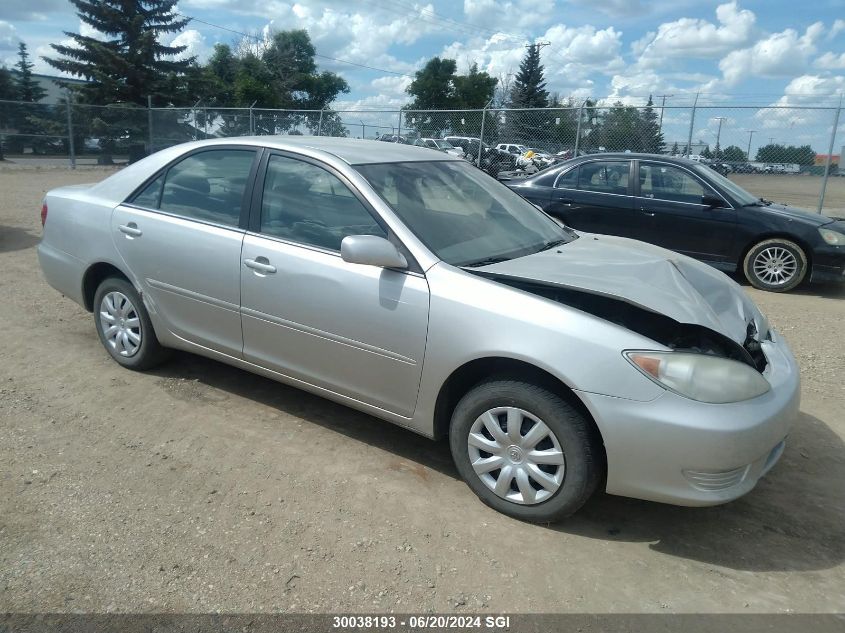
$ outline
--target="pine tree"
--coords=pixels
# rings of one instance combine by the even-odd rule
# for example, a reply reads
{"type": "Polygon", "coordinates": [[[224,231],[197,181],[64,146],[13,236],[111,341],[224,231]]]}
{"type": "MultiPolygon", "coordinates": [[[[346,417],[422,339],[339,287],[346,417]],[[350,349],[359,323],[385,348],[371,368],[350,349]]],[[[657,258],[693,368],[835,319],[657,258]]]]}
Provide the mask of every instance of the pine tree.
{"type": "Polygon", "coordinates": [[[640,146],[640,151],[648,153],[662,153],[664,146],[664,138],[660,127],[658,115],[653,108],[653,100],[651,95],[650,95],[646,106],[642,112],[642,132],[640,146]]]}
{"type": "MultiPolygon", "coordinates": [[[[522,61],[513,83],[510,96],[510,108],[547,108],[549,104],[549,95],[545,88],[544,69],[540,61],[540,44],[529,45],[525,56],[522,61]]],[[[540,130],[547,130],[553,123],[548,112],[517,111],[507,113],[507,127],[510,140],[535,145],[537,140],[542,140],[540,130]]]]}
{"type": "Polygon", "coordinates": [[[521,63],[511,90],[511,107],[518,108],[547,108],[549,95],[545,88],[544,69],[540,61],[540,44],[534,44],[529,46],[526,54],[521,63]]]}
{"type": "Polygon", "coordinates": [[[18,50],[18,61],[15,65],[15,79],[17,99],[26,103],[15,106],[15,127],[19,135],[13,144],[15,151],[22,152],[25,144],[31,146],[34,153],[44,149],[47,140],[40,136],[44,133],[41,121],[46,112],[46,107],[38,103],[46,96],[47,92],[33,76],[32,71],[34,64],[29,61],[29,54],[25,42],[20,42],[18,50]]]}
{"type": "Polygon", "coordinates": [[[101,39],[70,32],[64,33],[74,41],[73,45],[50,44],[61,57],[45,59],[53,68],[90,81],[75,89],[81,102],[103,105],[116,103],[146,105],[147,95],[152,96],[155,105],[172,105],[172,78],[184,77],[193,62],[194,57],[176,60],[172,58],[186,50],[186,46],[166,46],[157,41],[161,35],[180,32],[190,20],[180,17],[176,10],[177,0],[70,0],[77,10],[77,17],[103,35],[101,39]]]}
{"type": "Polygon", "coordinates": [[[675,156],[679,154],[679,147],[677,142],[674,142],[670,152],[672,156],[675,156]]]}
{"type": "Polygon", "coordinates": [[[46,96],[47,92],[38,81],[33,78],[32,69],[35,65],[29,61],[29,56],[26,44],[20,41],[18,54],[19,59],[16,64],[17,74],[16,78],[18,99],[30,103],[36,103],[41,101],[46,96]]]}
{"type": "MultiPolygon", "coordinates": [[[[10,71],[4,66],[0,66],[0,130],[5,130],[12,127],[11,125],[14,111],[14,104],[4,103],[2,101],[11,101],[16,100],[18,96],[16,84],[10,71]]],[[[4,160],[3,152],[5,139],[0,136],[0,161],[4,160]]]]}

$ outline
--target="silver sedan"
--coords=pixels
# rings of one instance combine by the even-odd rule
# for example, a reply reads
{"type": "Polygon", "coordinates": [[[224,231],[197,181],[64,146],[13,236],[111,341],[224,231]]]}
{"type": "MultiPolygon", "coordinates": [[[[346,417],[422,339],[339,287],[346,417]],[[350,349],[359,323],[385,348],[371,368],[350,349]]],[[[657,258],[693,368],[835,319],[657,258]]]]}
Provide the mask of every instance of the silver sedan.
{"type": "Polygon", "coordinates": [[[608,493],[684,505],[712,505],[743,496],[777,462],[799,404],[799,371],[787,345],[736,283],[711,267],[663,249],[627,239],[574,232],[466,162],[429,149],[351,139],[292,137],[259,137],[193,142],[161,151],[94,185],[59,188],[48,193],[43,205],[44,236],[37,253],[48,283],[92,312],[99,338],[115,362],[142,371],[164,360],[171,348],[200,354],[313,392],[433,438],[448,436],[457,468],[475,494],[494,509],[525,520],[550,522],[574,513],[601,485],[608,493]]]}

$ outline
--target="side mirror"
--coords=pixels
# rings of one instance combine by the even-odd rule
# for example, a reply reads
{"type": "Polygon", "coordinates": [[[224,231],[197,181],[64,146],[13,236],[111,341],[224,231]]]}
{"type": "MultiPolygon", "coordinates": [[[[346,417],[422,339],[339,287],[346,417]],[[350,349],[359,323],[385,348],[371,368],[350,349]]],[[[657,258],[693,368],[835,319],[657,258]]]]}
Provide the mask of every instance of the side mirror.
{"type": "Polygon", "coordinates": [[[408,266],[407,261],[394,245],[386,239],[378,236],[368,235],[354,235],[345,237],[341,244],[341,256],[344,261],[351,263],[375,266],[385,268],[395,268],[404,269],[408,266]]]}
{"type": "Polygon", "coordinates": [[[724,201],[720,198],[716,196],[704,194],[701,200],[701,204],[711,209],[724,207],[724,201]]]}

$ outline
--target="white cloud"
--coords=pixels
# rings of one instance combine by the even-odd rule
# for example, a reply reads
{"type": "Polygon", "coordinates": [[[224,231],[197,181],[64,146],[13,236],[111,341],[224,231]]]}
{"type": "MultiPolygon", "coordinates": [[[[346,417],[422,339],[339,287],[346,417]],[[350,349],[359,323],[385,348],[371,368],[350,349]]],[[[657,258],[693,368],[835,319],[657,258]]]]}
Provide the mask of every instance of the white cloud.
{"type": "Polygon", "coordinates": [[[197,30],[193,29],[188,29],[175,36],[167,45],[174,47],[187,46],[186,50],[175,57],[182,60],[196,55],[198,62],[205,62],[210,55],[211,49],[207,43],[204,35],[197,30]]]}
{"type": "MultiPolygon", "coordinates": [[[[464,0],[464,14],[468,19],[467,26],[486,28],[497,30],[503,28],[520,30],[547,24],[553,17],[555,3],[550,0],[508,0],[503,2],[499,0],[464,0]]],[[[441,25],[449,23],[441,21],[441,25]]],[[[472,32],[470,27],[467,31],[472,32]]]]}
{"type": "Polygon", "coordinates": [[[831,52],[826,52],[813,63],[815,67],[826,70],[834,70],[845,69],[845,53],[837,55],[831,52]]]}
{"type": "Polygon", "coordinates": [[[833,24],[828,34],[828,39],[834,39],[840,32],[845,31],[845,20],[841,19],[836,19],[833,24]]]}
{"type": "Polygon", "coordinates": [[[16,27],[12,24],[6,21],[0,20],[0,55],[4,55],[6,51],[16,51],[20,40],[16,27]]]}
{"type": "Polygon", "coordinates": [[[723,83],[727,86],[734,86],[750,76],[771,78],[794,76],[804,71],[809,66],[809,59],[816,51],[816,44],[825,30],[821,22],[817,22],[808,27],[802,36],[792,29],[787,29],[781,32],[772,34],[756,43],[751,47],[731,52],[720,61],[719,67],[723,74],[723,83]]]}
{"type": "Polygon", "coordinates": [[[751,41],[755,31],[756,16],[753,12],[740,8],[737,1],[717,6],[716,13],[718,24],[701,19],[685,18],[661,24],[656,31],[648,34],[632,45],[633,52],[640,55],[640,65],[660,66],[680,56],[707,58],[719,57],[729,51],[745,45],[751,41]]]}

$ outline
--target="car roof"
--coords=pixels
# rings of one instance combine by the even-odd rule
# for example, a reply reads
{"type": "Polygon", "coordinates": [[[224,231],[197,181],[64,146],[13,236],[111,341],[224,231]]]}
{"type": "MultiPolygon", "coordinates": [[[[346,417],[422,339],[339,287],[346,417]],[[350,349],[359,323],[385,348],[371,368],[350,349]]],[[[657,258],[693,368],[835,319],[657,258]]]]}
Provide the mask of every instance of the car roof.
{"type": "Polygon", "coordinates": [[[650,153],[604,152],[589,154],[570,159],[566,164],[573,164],[577,162],[582,162],[586,160],[605,159],[603,158],[614,159],[625,159],[630,160],[634,159],[643,160],[658,160],[687,166],[701,164],[700,162],[681,157],[675,157],[663,154],[650,153]]]}
{"type": "Polygon", "coordinates": [[[224,139],[210,139],[193,145],[197,147],[204,145],[236,144],[241,145],[246,144],[296,152],[303,149],[312,150],[308,153],[331,155],[351,165],[398,162],[458,160],[438,151],[408,144],[341,137],[315,136],[280,136],[231,137],[224,139]]]}

